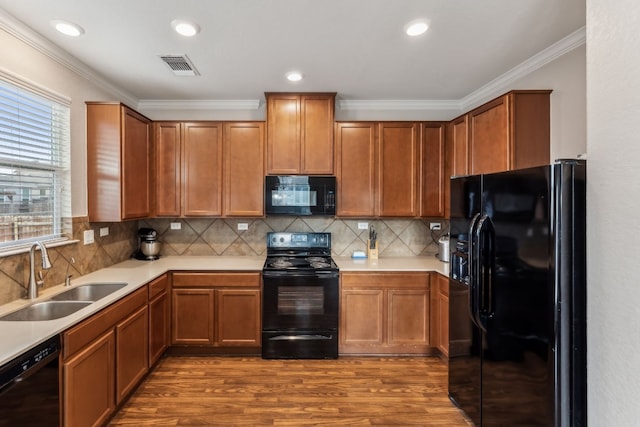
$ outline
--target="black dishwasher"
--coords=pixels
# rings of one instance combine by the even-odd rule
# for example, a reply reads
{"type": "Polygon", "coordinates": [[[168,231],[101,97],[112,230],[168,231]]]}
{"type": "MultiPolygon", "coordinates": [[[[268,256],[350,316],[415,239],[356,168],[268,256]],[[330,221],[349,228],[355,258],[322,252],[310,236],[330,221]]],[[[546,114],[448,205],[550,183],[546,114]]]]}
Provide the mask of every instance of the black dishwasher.
{"type": "Polygon", "coordinates": [[[0,367],[0,427],[11,426],[39,426],[60,426],[59,356],[61,344],[59,336],[55,336],[29,350],[0,367]]]}

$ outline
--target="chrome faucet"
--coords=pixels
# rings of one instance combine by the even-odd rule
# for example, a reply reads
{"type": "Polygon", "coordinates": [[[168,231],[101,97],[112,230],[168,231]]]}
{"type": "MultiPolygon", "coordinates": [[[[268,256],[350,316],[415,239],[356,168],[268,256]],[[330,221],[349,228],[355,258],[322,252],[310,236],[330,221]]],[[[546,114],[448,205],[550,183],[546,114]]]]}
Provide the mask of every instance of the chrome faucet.
{"type": "Polygon", "coordinates": [[[35,277],[35,250],[38,246],[40,248],[42,261],[42,269],[46,270],[51,268],[52,266],[51,262],[50,262],[46,248],[42,242],[35,242],[31,247],[29,253],[29,280],[27,288],[27,299],[34,299],[38,297],[38,286],[43,286],[43,280],[37,281],[35,277]]]}

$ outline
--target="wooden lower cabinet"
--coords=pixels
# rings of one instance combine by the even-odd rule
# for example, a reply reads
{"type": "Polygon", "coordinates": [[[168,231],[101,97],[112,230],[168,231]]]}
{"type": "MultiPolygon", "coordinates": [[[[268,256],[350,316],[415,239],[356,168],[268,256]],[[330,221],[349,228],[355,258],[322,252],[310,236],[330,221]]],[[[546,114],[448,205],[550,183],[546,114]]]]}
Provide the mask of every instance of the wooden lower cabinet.
{"type": "Polygon", "coordinates": [[[175,346],[234,347],[243,347],[258,348],[261,342],[261,306],[260,273],[201,273],[173,273],[172,287],[172,334],[171,344],[175,346]]]}
{"type": "Polygon", "coordinates": [[[63,390],[62,394],[63,406],[63,426],[68,427],[85,427],[102,425],[111,415],[115,410],[115,356],[115,331],[110,330],[74,356],[65,361],[62,366],[62,372],[63,390]]]}
{"type": "Polygon", "coordinates": [[[430,339],[430,272],[405,272],[341,273],[340,340],[339,349],[340,354],[432,354],[430,339]]]}
{"type": "Polygon", "coordinates": [[[116,404],[120,404],[133,390],[146,374],[149,368],[148,363],[148,309],[146,304],[140,309],[118,324],[115,329],[116,339],[116,364],[117,368],[116,373],[116,404]]]}
{"type": "Polygon", "coordinates": [[[170,314],[169,275],[165,274],[149,283],[149,300],[148,304],[149,326],[149,360],[148,364],[151,368],[159,359],[163,355],[169,344],[170,336],[170,314]]]}
{"type": "Polygon", "coordinates": [[[448,357],[449,351],[449,278],[440,274],[434,273],[432,277],[432,317],[431,321],[432,325],[431,333],[432,341],[432,345],[437,348],[442,356],[448,357]]]}

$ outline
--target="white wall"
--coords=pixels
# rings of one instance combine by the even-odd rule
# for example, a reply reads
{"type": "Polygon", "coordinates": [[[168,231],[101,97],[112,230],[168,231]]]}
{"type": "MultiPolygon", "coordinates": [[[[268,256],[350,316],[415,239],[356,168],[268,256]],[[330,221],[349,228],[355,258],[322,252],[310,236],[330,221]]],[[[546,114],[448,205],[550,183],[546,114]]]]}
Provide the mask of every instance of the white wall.
{"type": "Polygon", "coordinates": [[[2,54],[0,58],[0,68],[23,79],[33,82],[42,87],[71,99],[71,160],[72,216],[87,216],[86,176],[86,162],[85,101],[96,101],[107,100],[120,101],[114,95],[110,94],[23,42],[10,35],[4,31],[0,30],[0,43],[2,54]]]}
{"type": "Polygon", "coordinates": [[[640,422],[640,281],[638,277],[640,222],[640,134],[638,125],[640,121],[640,5],[637,0],[587,0],[587,125],[588,181],[587,192],[588,214],[588,359],[589,426],[637,426],[640,422]]]}

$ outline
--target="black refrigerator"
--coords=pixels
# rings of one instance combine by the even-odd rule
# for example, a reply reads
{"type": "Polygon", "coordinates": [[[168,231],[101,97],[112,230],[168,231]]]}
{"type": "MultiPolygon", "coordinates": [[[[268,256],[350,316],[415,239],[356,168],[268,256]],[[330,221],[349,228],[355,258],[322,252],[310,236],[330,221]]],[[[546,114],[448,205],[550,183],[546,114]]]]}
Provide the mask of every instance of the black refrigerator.
{"type": "Polygon", "coordinates": [[[586,353],[586,165],[583,160],[561,160],[551,165],[492,174],[455,177],[451,178],[450,243],[451,251],[450,290],[449,397],[478,426],[492,427],[519,426],[587,426],[586,394],[587,380],[586,353]]]}

